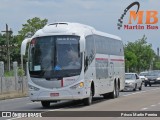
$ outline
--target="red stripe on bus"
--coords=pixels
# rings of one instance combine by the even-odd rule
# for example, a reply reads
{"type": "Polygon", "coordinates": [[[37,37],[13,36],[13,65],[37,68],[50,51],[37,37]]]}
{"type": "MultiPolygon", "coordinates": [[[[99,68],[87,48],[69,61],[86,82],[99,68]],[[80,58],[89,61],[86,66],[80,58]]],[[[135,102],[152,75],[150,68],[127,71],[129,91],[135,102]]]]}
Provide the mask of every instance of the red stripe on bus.
{"type": "Polygon", "coordinates": [[[96,60],[108,60],[108,58],[96,58],[96,60]]]}
{"type": "Polygon", "coordinates": [[[124,59],[111,59],[111,61],[124,61],[124,59]]]}
{"type": "MultiPolygon", "coordinates": [[[[111,61],[124,61],[124,59],[111,59],[111,61]]],[[[96,58],[96,60],[108,60],[108,58],[96,58]]]]}

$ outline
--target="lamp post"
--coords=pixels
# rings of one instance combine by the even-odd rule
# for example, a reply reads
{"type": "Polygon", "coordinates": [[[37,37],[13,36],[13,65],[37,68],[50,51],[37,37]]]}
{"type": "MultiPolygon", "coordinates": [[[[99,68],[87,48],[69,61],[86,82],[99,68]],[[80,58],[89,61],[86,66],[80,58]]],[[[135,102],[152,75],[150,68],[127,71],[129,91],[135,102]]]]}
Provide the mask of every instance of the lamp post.
{"type": "Polygon", "coordinates": [[[153,70],[153,66],[155,59],[154,57],[153,57],[150,64],[150,70],[153,70]]]}

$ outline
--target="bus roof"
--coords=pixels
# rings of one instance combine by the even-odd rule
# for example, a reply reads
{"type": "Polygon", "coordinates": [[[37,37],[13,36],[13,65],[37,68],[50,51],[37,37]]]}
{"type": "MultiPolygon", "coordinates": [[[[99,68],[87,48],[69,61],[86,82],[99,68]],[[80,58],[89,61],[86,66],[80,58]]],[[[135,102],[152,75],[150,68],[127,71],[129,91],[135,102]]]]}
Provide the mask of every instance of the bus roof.
{"type": "Polygon", "coordinates": [[[41,29],[36,32],[33,37],[33,38],[36,37],[44,36],[55,35],[79,35],[79,36],[83,35],[87,36],[88,35],[94,34],[107,37],[119,40],[121,40],[121,38],[117,36],[110,34],[98,31],[94,28],[90,26],[78,23],[64,22],[58,22],[54,23],[48,24],[41,29]]]}

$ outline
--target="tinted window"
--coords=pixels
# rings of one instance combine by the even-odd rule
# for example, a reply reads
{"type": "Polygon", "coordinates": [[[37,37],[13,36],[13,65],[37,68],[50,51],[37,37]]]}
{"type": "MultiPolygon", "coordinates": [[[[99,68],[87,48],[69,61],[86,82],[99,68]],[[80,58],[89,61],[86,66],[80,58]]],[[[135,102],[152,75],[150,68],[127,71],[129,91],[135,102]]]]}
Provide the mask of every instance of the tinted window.
{"type": "Polygon", "coordinates": [[[124,55],[123,50],[123,45],[121,41],[119,40],[117,40],[110,38],[97,35],[94,35],[95,42],[96,52],[97,53],[103,54],[118,55],[122,56],[124,55]]]}

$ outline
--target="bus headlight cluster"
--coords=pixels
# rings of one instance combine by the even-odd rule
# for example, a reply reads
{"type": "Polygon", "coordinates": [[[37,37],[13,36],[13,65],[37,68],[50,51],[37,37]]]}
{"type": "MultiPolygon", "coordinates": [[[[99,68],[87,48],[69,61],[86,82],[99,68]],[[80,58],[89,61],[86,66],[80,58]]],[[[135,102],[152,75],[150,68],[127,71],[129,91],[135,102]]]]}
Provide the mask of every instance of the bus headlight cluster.
{"type": "Polygon", "coordinates": [[[77,84],[69,88],[74,89],[85,87],[84,86],[84,82],[81,82],[77,84]]]}
{"type": "Polygon", "coordinates": [[[29,86],[28,84],[29,90],[33,90],[36,91],[40,90],[40,89],[36,87],[29,84],[29,86]]]}

